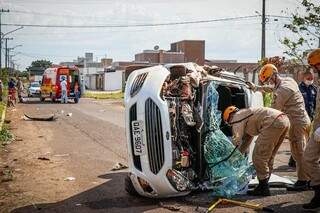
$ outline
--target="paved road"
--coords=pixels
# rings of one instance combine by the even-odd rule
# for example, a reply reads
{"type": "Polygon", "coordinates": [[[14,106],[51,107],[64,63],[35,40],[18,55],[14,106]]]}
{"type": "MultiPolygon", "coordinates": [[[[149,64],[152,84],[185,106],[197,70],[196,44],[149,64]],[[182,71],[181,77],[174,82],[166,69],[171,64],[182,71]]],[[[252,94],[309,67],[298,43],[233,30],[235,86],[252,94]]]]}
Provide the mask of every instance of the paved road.
{"type": "MultiPolygon", "coordinates": [[[[40,164],[36,178],[25,178],[25,182],[31,182],[36,179],[34,188],[21,185],[23,191],[29,191],[25,196],[32,194],[32,200],[28,204],[15,209],[14,212],[142,212],[170,212],[170,207],[174,207],[182,212],[204,212],[212,199],[209,193],[194,194],[185,197],[155,200],[131,197],[124,192],[124,178],[126,174],[126,170],[115,172],[109,171],[116,162],[126,163],[127,159],[124,125],[124,108],[119,101],[100,101],[89,99],[82,99],[79,104],[53,104],[49,102],[43,103],[32,100],[27,104],[18,105],[17,112],[10,112],[12,114],[44,115],[54,113],[59,116],[56,122],[41,122],[17,120],[18,129],[15,130],[15,134],[24,139],[24,143],[26,147],[32,143],[42,140],[39,144],[40,148],[31,152],[47,156],[51,159],[51,164],[40,164]],[[73,181],[63,181],[65,176],[71,176],[77,178],[73,181]],[[24,134],[27,129],[32,130],[32,133],[24,134]]],[[[285,189],[272,189],[272,197],[255,199],[251,197],[243,196],[239,199],[251,200],[269,206],[280,212],[300,212],[301,204],[307,201],[311,196],[310,192],[286,194],[285,189]]],[[[295,175],[285,165],[288,158],[288,144],[284,144],[276,162],[276,170],[279,174],[288,175],[295,175]]],[[[247,209],[229,206],[224,208],[219,207],[216,212],[248,212],[247,209]]],[[[21,180],[27,174],[22,173],[21,180]]],[[[28,161],[28,155],[25,160],[27,165],[28,161]]],[[[14,145],[17,150],[19,145],[14,145]]],[[[30,160],[35,158],[30,156],[30,160]]]]}

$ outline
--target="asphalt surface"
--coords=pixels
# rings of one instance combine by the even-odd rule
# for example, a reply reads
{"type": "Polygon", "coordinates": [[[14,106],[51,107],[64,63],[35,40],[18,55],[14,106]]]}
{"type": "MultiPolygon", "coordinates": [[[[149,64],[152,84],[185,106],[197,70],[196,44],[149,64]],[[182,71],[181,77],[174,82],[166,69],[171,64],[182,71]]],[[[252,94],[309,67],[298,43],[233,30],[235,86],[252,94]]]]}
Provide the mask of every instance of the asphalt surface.
{"type": "MultiPolygon", "coordinates": [[[[33,197],[29,204],[15,207],[14,212],[169,212],[173,211],[188,212],[205,212],[214,198],[210,192],[193,194],[184,197],[164,199],[151,199],[129,196],[124,189],[124,179],[127,174],[127,170],[111,172],[112,167],[119,162],[127,165],[127,158],[124,123],[124,108],[121,101],[82,99],[79,104],[63,104],[47,102],[43,103],[31,98],[27,103],[19,105],[14,113],[20,116],[25,113],[31,116],[45,116],[53,113],[59,118],[55,121],[50,122],[32,121],[26,121],[17,117],[15,134],[24,139],[25,146],[33,142],[32,137],[38,137],[36,141],[41,139],[45,140],[34,153],[41,153],[53,159],[46,169],[43,165],[38,172],[44,176],[34,181],[32,177],[23,179],[24,173],[17,177],[21,177],[25,184],[20,184],[21,191],[29,191],[23,195],[27,196],[31,193],[33,197]],[[75,177],[73,181],[63,181],[66,176],[75,177]],[[36,186],[27,188],[28,183],[33,181],[36,186]],[[30,131],[32,132],[25,135],[23,129],[30,131]],[[63,160],[59,160],[62,156],[66,156],[63,160]],[[52,177],[48,182],[48,176],[52,177]]],[[[236,199],[262,204],[271,208],[278,212],[302,212],[301,205],[311,198],[312,192],[289,193],[283,188],[273,188],[271,197],[260,198],[240,196],[236,199]]],[[[290,155],[288,142],[284,142],[278,154],[275,163],[275,173],[286,176],[294,179],[295,172],[286,166],[290,155]]],[[[254,210],[232,206],[219,206],[214,212],[251,212],[254,210]]],[[[14,149],[19,149],[17,145],[13,145],[12,151],[14,154],[14,149]]],[[[26,155],[26,165],[29,157],[26,155]]]]}

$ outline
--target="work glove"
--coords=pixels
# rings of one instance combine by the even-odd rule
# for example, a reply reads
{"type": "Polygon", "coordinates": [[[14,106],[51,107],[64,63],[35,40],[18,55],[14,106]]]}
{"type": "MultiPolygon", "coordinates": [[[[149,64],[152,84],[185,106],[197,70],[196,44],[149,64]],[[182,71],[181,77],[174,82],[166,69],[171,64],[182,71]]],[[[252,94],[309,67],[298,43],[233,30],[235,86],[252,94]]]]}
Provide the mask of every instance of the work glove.
{"type": "Polygon", "coordinates": [[[256,87],[256,85],[254,83],[250,82],[246,82],[246,83],[249,88],[250,89],[254,91],[255,91],[256,87]]]}
{"type": "Polygon", "coordinates": [[[320,143],[320,127],[318,128],[314,131],[313,137],[314,141],[320,143]]]}

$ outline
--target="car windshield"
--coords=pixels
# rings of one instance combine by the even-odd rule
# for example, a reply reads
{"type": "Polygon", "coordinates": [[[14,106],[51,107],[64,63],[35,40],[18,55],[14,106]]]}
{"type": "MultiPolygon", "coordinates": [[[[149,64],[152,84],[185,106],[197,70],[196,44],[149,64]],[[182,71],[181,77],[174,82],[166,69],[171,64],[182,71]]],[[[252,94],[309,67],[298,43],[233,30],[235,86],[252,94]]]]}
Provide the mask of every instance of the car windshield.
{"type": "Polygon", "coordinates": [[[31,82],[31,87],[40,87],[40,84],[37,82],[33,82],[32,84],[31,82]]]}

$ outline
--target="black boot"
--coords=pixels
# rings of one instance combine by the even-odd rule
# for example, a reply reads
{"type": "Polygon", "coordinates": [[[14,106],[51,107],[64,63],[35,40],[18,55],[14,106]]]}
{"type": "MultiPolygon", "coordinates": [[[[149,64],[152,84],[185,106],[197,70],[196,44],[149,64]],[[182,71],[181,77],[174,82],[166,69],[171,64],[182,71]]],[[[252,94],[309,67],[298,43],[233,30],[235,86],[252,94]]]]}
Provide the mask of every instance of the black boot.
{"type": "Polygon", "coordinates": [[[291,155],[288,163],[289,168],[290,167],[296,167],[296,162],[291,155]]]}
{"type": "Polygon", "coordinates": [[[318,186],[313,186],[314,192],[314,196],[310,202],[311,203],[304,204],[303,207],[304,209],[311,210],[317,210],[319,209],[320,211],[320,185],[316,185],[318,186]]]}
{"type": "Polygon", "coordinates": [[[287,191],[305,191],[309,190],[309,181],[304,181],[298,180],[293,186],[289,186],[287,187],[287,191]]]}
{"type": "Polygon", "coordinates": [[[270,192],[269,188],[268,179],[263,179],[265,180],[259,180],[259,185],[252,191],[248,191],[247,194],[253,196],[269,196],[271,195],[270,192]]]}

